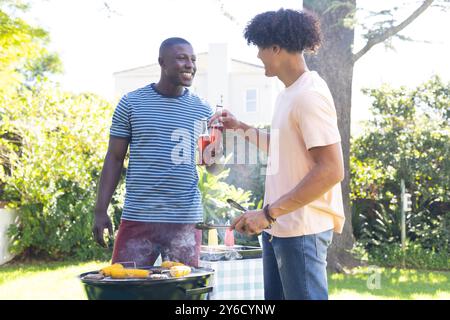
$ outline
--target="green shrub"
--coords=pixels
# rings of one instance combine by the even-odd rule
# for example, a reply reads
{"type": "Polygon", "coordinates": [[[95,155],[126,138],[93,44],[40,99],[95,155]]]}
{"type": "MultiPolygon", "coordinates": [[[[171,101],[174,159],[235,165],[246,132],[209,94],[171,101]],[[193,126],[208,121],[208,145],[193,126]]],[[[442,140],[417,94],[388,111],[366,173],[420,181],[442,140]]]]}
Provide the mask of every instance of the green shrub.
{"type": "Polygon", "coordinates": [[[400,181],[404,179],[407,192],[411,193],[412,209],[406,216],[406,233],[407,239],[427,252],[445,255],[449,242],[450,188],[450,115],[448,107],[450,103],[450,83],[444,83],[438,76],[433,78],[414,89],[403,88],[395,89],[388,86],[366,91],[373,99],[372,110],[373,118],[367,122],[366,131],[360,136],[353,139],[351,147],[351,177],[352,223],[355,237],[371,254],[373,249],[379,251],[385,246],[393,246],[400,243],[400,214],[401,198],[400,181]]]}
{"type": "MultiPolygon", "coordinates": [[[[226,183],[224,180],[229,176],[230,169],[227,169],[216,175],[209,174],[204,167],[198,165],[199,184],[199,188],[202,195],[202,199],[204,211],[204,218],[205,222],[212,222],[216,224],[225,224],[232,221],[236,217],[241,214],[241,212],[231,207],[226,201],[229,197],[245,207],[250,208],[253,204],[250,199],[252,195],[250,191],[246,191],[242,189],[226,183]]],[[[236,244],[247,245],[258,245],[258,241],[256,237],[249,237],[235,232],[235,240],[236,244]]],[[[219,242],[223,244],[225,232],[224,230],[218,230],[219,242]]],[[[203,231],[203,243],[206,244],[208,237],[208,231],[203,231]]]]}
{"type": "Polygon", "coordinates": [[[72,256],[84,259],[109,253],[95,245],[91,232],[93,207],[96,195],[96,187],[107,145],[108,129],[112,112],[111,105],[95,95],[87,94],[75,95],[52,88],[44,83],[41,89],[32,91],[24,88],[19,94],[0,101],[1,117],[0,135],[1,164],[0,180],[3,192],[2,199],[9,201],[9,206],[18,208],[20,223],[9,230],[13,239],[11,251],[19,255],[49,257],[57,259],[72,256]]]}
{"type": "MultiPolygon", "coordinates": [[[[359,199],[353,201],[352,212],[352,223],[355,237],[367,250],[387,244],[401,243],[401,216],[399,206],[395,203],[389,203],[385,201],[376,201],[368,199],[359,199]]],[[[443,251],[448,247],[450,211],[448,209],[449,204],[438,201],[428,201],[423,203],[416,203],[411,212],[407,213],[405,222],[407,239],[421,245],[422,248],[429,250],[443,251]]]]}
{"type": "Polygon", "coordinates": [[[418,243],[410,242],[407,245],[405,250],[402,250],[401,245],[397,244],[386,244],[382,246],[372,248],[369,252],[369,263],[380,266],[393,267],[403,267],[415,269],[434,270],[450,270],[450,256],[448,244],[446,248],[440,251],[425,249],[418,243]]]}

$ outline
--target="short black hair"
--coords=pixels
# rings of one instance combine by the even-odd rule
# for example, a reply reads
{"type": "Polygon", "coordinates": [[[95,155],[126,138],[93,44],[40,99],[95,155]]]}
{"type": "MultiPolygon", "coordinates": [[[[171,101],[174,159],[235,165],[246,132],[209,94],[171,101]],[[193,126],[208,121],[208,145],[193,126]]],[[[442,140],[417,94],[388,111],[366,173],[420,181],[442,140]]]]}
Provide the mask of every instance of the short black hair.
{"type": "Polygon", "coordinates": [[[159,52],[159,56],[161,57],[166,49],[172,46],[180,44],[186,44],[191,45],[188,41],[182,38],[176,37],[172,37],[163,41],[160,46],[159,52]]]}
{"type": "Polygon", "coordinates": [[[302,52],[304,51],[313,53],[317,52],[322,42],[322,38],[319,19],[311,13],[308,12],[282,8],[277,11],[269,11],[257,15],[249,22],[244,31],[244,36],[248,44],[253,44],[262,48],[267,48],[273,45],[277,45],[289,52],[302,52]]]}

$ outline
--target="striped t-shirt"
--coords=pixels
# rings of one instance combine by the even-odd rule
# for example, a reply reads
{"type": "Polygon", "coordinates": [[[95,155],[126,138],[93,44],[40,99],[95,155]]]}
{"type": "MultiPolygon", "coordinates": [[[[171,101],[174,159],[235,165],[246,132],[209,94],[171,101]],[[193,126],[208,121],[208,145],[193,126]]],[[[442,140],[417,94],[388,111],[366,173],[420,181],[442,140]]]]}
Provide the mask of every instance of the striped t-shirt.
{"type": "Polygon", "coordinates": [[[123,96],[115,110],[110,131],[111,136],[130,139],[130,157],[126,177],[126,191],[122,219],[135,221],[150,222],[181,223],[195,223],[203,220],[203,212],[200,192],[198,188],[198,179],[195,156],[198,136],[199,136],[201,119],[210,118],[213,113],[211,107],[197,96],[186,89],[182,96],[176,97],[163,96],[155,90],[155,85],[151,84],[123,96]]]}

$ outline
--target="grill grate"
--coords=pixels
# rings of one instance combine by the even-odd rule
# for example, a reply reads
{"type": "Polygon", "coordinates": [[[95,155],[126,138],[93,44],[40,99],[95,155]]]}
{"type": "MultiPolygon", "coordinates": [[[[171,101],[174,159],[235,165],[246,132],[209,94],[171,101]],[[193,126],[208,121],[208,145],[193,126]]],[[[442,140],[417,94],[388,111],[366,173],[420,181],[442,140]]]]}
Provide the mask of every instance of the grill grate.
{"type": "Polygon", "coordinates": [[[142,267],[138,268],[151,271],[151,274],[167,274],[167,278],[135,278],[118,279],[114,279],[108,276],[101,279],[97,279],[91,276],[94,275],[98,275],[100,271],[93,271],[81,274],[80,277],[81,281],[85,283],[96,284],[111,284],[116,283],[125,284],[123,283],[137,284],[159,282],[183,281],[183,280],[209,276],[214,273],[214,270],[207,268],[199,268],[191,267],[192,272],[188,275],[181,277],[172,277],[168,269],[163,268],[155,266],[151,266],[149,267],[142,267]]]}

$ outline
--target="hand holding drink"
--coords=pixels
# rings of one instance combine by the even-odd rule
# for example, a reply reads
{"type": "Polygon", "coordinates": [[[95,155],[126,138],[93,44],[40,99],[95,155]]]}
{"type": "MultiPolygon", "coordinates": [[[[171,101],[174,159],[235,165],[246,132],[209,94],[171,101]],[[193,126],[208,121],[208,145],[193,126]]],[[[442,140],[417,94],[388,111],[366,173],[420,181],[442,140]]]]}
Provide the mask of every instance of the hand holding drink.
{"type": "MultiPolygon", "coordinates": [[[[223,126],[217,117],[214,122],[210,121],[210,128],[208,125],[207,119],[203,119],[202,122],[201,131],[198,142],[199,159],[198,164],[201,165],[211,165],[216,162],[216,158],[220,158],[219,152],[220,154],[222,147],[222,136],[223,126]]],[[[222,106],[217,106],[215,115],[220,116],[222,113],[222,106]]]]}
{"type": "Polygon", "coordinates": [[[209,122],[209,123],[212,127],[214,123],[219,122],[221,127],[226,129],[239,129],[241,125],[240,121],[236,119],[236,117],[229,111],[219,106],[221,109],[220,111],[215,113],[211,118],[209,122]]]}
{"type": "Polygon", "coordinates": [[[223,107],[217,104],[215,112],[213,116],[210,121],[210,125],[212,128],[216,128],[220,130],[223,130],[222,118],[223,114],[223,107]]]}

